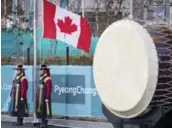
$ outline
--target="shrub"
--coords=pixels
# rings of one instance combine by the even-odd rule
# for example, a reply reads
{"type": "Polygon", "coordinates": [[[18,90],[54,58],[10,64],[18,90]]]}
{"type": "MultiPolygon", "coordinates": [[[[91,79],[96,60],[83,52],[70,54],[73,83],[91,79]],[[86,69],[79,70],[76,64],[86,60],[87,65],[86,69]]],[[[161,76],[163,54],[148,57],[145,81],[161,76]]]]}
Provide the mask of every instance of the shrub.
{"type": "MultiPolygon", "coordinates": [[[[51,57],[39,58],[38,56],[37,61],[38,66],[40,64],[44,64],[42,63],[49,65],[67,65],[67,58],[65,57],[51,57]]],[[[69,65],[92,65],[93,61],[93,57],[91,56],[86,55],[82,55],[80,56],[70,56],[69,59],[69,65]]],[[[24,59],[15,57],[7,56],[2,56],[1,60],[1,64],[4,65],[15,65],[21,63],[23,64],[23,60],[24,59]]],[[[30,63],[28,64],[28,61],[25,57],[24,62],[25,65],[33,65],[33,59],[35,58],[31,57],[30,58],[30,63]]]]}
{"type": "Polygon", "coordinates": [[[1,59],[1,64],[4,65],[8,65],[6,64],[11,65],[12,64],[11,60],[12,62],[12,58],[9,56],[6,57],[2,56],[1,59]]]}

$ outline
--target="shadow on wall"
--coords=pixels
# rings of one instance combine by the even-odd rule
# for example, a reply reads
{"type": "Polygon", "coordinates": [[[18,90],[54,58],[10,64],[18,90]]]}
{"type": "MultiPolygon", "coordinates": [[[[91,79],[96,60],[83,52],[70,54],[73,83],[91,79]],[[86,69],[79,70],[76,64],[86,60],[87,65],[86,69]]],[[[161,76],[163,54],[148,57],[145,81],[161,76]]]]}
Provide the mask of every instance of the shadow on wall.
{"type": "MultiPolygon", "coordinates": [[[[30,32],[30,34],[24,34],[23,32],[22,40],[24,43],[22,48],[20,44],[20,43],[15,36],[16,35],[18,35],[15,33],[13,34],[3,30],[1,34],[2,38],[1,39],[1,52],[2,56],[23,56],[23,49],[24,51],[24,55],[27,55],[27,48],[30,47],[31,47],[31,55],[33,55],[33,36],[30,32]]],[[[43,56],[41,57],[56,56],[66,56],[66,48],[68,45],[65,43],[61,41],[56,41],[49,39],[42,38],[42,30],[40,27],[37,32],[37,38],[39,55],[43,56]]],[[[92,55],[93,55],[98,41],[98,37],[92,37],[92,41],[90,50],[89,54],[92,55]]],[[[73,46],[69,46],[70,49],[70,56],[77,55],[81,55],[82,53],[82,51],[72,47],[73,46]]]]}

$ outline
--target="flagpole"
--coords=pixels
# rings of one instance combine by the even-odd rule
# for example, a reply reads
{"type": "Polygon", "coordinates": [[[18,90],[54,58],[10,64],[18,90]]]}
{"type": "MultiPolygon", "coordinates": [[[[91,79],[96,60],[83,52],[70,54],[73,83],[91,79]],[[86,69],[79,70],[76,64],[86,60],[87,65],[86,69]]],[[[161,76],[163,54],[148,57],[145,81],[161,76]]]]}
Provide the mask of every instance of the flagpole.
{"type": "Polygon", "coordinates": [[[170,0],[170,25],[172,25],[172,0],[170,0]]]}
{"type": "Polygon", "coordinates": [[[33,78],[34,76],[33,81],[33,86],[34,90],[33,92],[34,98],[34,102],[33,100],[34,104],[34,123],[38,122],[36,116],[36,111],[35,113],[36,107],[36,90],[37,76],[37,72],[36,74],[37,68],[36,70],[37,64],[37,46],[36,31],[36,0],[34,0],[34,18],[33,23],[34,27],[33,32],[34,36],[33,34],[33,42],[34,48],[33,46],[34,52],[34,61],[33,74],[33,78]]]}
{"type": "Polygon", "coordinates": [[[85,2],[86,1],[82,0],[82,17],[86,16],[85,15],[85,2]]]}
{"type": "Polygon", "coordinates": [[[129,19],[132,20],[133,18],[133,0],[130,0],[130,12],[129,19]]]}
{"type": "MultiPolygon", "coordinates": [[[[85,2],[86,1],[82,0],[82,17],[85,17],[85,2]]],[[[84,51],[82,51],[82,55],[84,55],[84,51]]]]}

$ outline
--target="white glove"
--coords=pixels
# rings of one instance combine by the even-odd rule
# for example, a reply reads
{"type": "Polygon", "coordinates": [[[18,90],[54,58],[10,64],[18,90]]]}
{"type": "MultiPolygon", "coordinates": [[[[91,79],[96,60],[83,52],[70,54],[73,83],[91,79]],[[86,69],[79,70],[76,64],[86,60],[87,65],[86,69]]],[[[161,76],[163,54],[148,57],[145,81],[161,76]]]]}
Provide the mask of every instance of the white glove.
{"type": "Polygon", "coordinates": [[[45,102],[49,102],[49,100],[47,99],[45,99],[45,102]]]}
{"type": "Polygon", "coordinates": [[[21,101],[25,100],[23,99],[25,98],[21,98],[21,101]]]}

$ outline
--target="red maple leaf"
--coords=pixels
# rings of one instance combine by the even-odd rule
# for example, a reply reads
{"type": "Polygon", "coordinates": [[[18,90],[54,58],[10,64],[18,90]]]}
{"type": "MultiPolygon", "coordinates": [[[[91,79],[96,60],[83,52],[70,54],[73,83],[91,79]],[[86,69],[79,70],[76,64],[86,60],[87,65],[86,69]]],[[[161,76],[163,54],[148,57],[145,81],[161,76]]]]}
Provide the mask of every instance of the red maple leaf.
{"type": "Polygon", "coordinates": [[[61,32],[68,34],[70,34],[76,31],[77,31],[77,25],[73,24],[72,23],[72,19],[68,16],[66,17],[65,17],[64,21],[59,19],[58,20],[57,24],[59,27],[61,32]]]}

